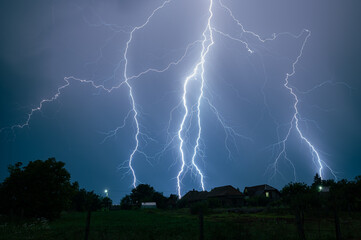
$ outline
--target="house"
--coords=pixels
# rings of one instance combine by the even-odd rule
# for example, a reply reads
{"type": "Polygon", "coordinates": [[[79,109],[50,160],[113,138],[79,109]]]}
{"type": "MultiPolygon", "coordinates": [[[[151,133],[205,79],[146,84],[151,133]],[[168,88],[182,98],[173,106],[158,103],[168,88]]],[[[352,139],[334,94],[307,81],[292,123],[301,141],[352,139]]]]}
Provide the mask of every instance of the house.
{"type": "Polygon", "coordinates": [[[275,188],[266,184],[262,184],[264,185],[260,185],[249,187],[245,187],[244,192],[244,196],[245,194],[246,198],[255,197],[260,197],[262,196],[268,198],[272,200],[276,200],[280,198],[280,192],[275,188]]]}
{"type": "Polygon", "coordinates": [[[143,209],[148,208],[157,208],[156,203],[157,202],[142,202],[141,205],[142,210],[143,209]]]}
{"type": "Polygon", "coordinates": [[[230,185],[226,185],[228,186],[217,187],[213,189],[209,192],[205,191],[198,191],[194,190],[190,191],[183,196],[181,200],[187,205],[192,204],[196,202],[207,200],[211,200],[215,199],[219,201],[222,206],[239,206],[243,204],[243,194],[237,189],[230,185]]]}
{"type": "Polygon", "coordinates": [[[182,201],[189,203],[192,203],[205,200],[207,199],[208,192],[206,191],[197,191],[193,189],[194,190],[190,191],[187,193],[182,197],[182,201]]]}
{"type": "Polygon", "coordinates": [[[243,200],[244,198],[242,193],[237,189],[230,185],[226,185],[228,186],[217,187],[213,189],[208,193],[207,198],[208,199],[218,199],[221,203],[222,206],[239,206],[243,205],[243,200]]]}

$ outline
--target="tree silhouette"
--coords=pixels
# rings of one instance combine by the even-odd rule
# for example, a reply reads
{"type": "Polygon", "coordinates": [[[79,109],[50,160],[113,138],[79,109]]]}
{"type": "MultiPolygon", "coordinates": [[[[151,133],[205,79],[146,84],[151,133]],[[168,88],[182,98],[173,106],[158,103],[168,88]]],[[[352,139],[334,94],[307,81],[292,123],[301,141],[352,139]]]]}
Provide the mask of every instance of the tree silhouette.
{"type": "Polygon", "coordinates": [[[121,201],[121,208],[124,209],[129,209],[133,206],[140,207],[142,202],[156,202],[158,208],[167,208],[168,206],[168,200],[167,198],[162,195],[164,194],[155,191],[154,188],[147,184],[141,184],[136,187],[136,188],[132,189],[132,191],[130,195],[126,195],[121,201]]]}
{"type": "Polygon", "coordinates": [[[310,190],[310,189],[306,184],[302,183],[290,183],[284,187],[281,192],[282,192],[283,201],[294,211],[296,222],[296,224],[300,239],[304,240],[305,239],[304,226],[304,213],[307,208],[309,205],[311,197],[310,190]]]}
{"type": "Polygon", "coordinates": [[[61,211],[69,207],[71,200],[72,186],[70,182],[70,175],[64,167],[64,162],[57,162],[54,158],[50,158],[45,161],[38,160],[29,162],[28,166],[22,167],[21,163],[9,166],[9,170],[10,176],[5,179],[0,188],[0,203],[1,201],[0,211],[5,214],[29,217],[45,217],[49,219],[52,219],[59,216],[61,211]]]}
{"type": "Polygon", "coordinates": [[[141,202],[146,202],[153,201],[153,197],[155,192],[154,188],[147,184],[141,184],[136,187],[137,188],[132,189],[130,196],[132,203],[137,205],[140,206],[141,204],[141,202]]]}
{"type": "Polygon", "coordinates": [[[101,203],[102,207],[106,210],[109,210],[111,208],[112,204],[112,200],[108,197],[105,197],[101,199],[101,203]]]}

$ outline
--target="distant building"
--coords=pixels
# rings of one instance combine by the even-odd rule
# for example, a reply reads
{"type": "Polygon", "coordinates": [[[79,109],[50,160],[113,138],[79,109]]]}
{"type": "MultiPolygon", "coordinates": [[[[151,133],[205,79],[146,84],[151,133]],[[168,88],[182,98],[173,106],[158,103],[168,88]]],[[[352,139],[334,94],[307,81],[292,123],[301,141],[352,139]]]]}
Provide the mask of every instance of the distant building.
{"type": "Polygon", "coordinates": [[[280,197],[280,192],[275,188],[266,184],[262,184],[264,185],[260,185],[249,187],[245,187],[244,192],[244,196],[245,194],[246,198],[253,197],[259,197],[263,196],[270,199],[275,200],[279,199],[280,197]]]}
{"type": "Polygon", "coordinates": [[[192,203],[204,200],[206,200],[209,193],[210,192],[204,191],[197,191],[193,189],[194,190],[190,191],[187,193],[182,197],[182,201],[189,203],[192,203]]]}
{"type": "Polygon", "coordinates": [[[226,185],[228,186],[217,187],[213,189],[208,193],[207,198],[208,199],[217,199],[221,202],[222,206],[227,206],[225,205],[232,206],[240,206],[243,204],[243,200],[244,198],[242,193],[237,189],[230,185],[226,185]]]}
{"type": "Polygon", "coordinates": [[[142,202],[141,204],[141,208],[145,208],[143,209],[148,208],[157,208],[156,203],[157,202],[142,202]]]}
{"type": "Polygon", "coordinates": [[[232,186],[228,185],[227,186],[217,187],[213,189],[209,192],[205,191],[198,191],[194,190],[190,191],[183,196],[181,200],[186,203],[186,205],[201,201],[215,199],[219,200],[222,206],[239,206],[243,204],[243,194],[237,189],[232,186]]]}

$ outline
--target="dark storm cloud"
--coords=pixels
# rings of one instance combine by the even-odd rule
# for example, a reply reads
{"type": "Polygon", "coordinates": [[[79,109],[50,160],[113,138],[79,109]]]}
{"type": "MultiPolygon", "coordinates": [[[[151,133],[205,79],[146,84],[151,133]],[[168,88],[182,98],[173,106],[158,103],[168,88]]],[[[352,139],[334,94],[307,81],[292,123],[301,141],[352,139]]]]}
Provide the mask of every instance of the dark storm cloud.
{"type": "MultiPolygon", "coordinates": [[[[0,128],[24,121],[30,109],[38,104],[41,99],[53,96],[65,76],[74,76],[111,86],[122,80],[123,72],[121,60],[130,29],[144,22],[147,17],[162,1],[115,1],[1,1],[0,6],[0,25],[2,32],[0,43],[0,128]]],[[[300,91],[300,110],[302,117],[310,120],[299,125],[320,151],[323,158],[341,177],[352,178],[361,171],[360,155],[361,117],[360,106],[360,60],[361,50],[359,43],[361,32],[359,28],[361,3],[355,0],[345,1],[228,1],[224,0],[246,28],[266,37],[275,32],[290,32],[297,34],[304,28],[310,29],[312,34],[297,68],[297,73],[289,82],[300,91]],[[326,81],[331,82],[308,93],[302,93],[326,81]]],[[[256,52],[251,56],[243,46],[215,33],[215,44],[207,57],[206,71],[207,85],[206,96],[210,98],[228,123],[249,139],[239,138],[228,146],[233,153],[231,160],[224,146],[225,134],[210,108],[203,102],[203,148],[206,155],[199,165],[205,172],[206,189],[230,183],[236,187],[267,182],[271,174],[265,170],[275,159],[268,147],[277,141],[277,123],[285,125],[292,115],[292,99],[283,86],[285,73],[290,71],[292,62],[297,55],[304,38],[296,39],[284,37],[272,43],[261,44],[249,39],[256,52]],[[270,116],[264,102],[263,91],[270,111],[270,116]]],[[[52,157],[65,162],[74,179],[83,186],[101,193],[104,188],[109,188],[111,197],[116,201],[131,189],[131,177],[118,167],[127,159],[134,145],[134,125],[129,117],[126,127],[103,143],[104,133],[121,125],[130,108],[127,89],[123,88],[107,94],[78,83],[72,83],[71,87],[64,90],[58,101],[44,106],[43,114],[34,114],[30,127],[16,132],[15,139],[10,132],[1,133],[1,178],[7,176],[6,168],[8,164],[52,157]]],[[[207,1],[188,1],[175,1],[157,14],[145,29],[135,33],[129,51],[129,75],[136,74],[149,68],[162,68],[182,55],[188,43],[201,39],[207,16],[207,1]]],[[[195,45],[181,64],[162,74],[150,73],[132,82],[140,111],[140,122],[154,140],[143,141],[143,150],[152,155],[160,151],[166,140],[166,131],[171,109],[179,103],[184,79],[190,73],[199,53],[200,45],[195,45]]],[[[139,154],[133,164],[140,181],[154,185],[156,189],[166,194],[175,193],[175,177],[180,165],[176,142],[162,157],[147,160],[139,154]]],[[[298,180],[309,182],[317,169],[313,164],[306,145],[293,133],[288,144],[290,158],[296,163],[298,180]]],[[[236,34],[240,32],[223,9],[218,6],[215,10],[215,27],[236,34]]],[[[278,176],[270,182],[278,187],[293,179],[291,167],[283,160],[279,166],[285,178],[278,176]]],[[[183,191],[199,187],[198,177],[188,172],[184,180],[183,191]]],[[[175,110],[170,131],[177,131],[181,112],[175,110]]],[[[280,134],[284,136],[286,129],[281,127],[280,134]]]]}

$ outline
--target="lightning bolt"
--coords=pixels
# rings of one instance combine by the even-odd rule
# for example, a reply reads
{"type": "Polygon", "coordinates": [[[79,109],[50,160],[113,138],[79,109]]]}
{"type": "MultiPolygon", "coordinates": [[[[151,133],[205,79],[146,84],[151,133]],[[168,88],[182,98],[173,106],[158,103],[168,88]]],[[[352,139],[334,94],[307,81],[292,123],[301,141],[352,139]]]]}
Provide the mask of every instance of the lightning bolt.
{"type": "MultiPolygon", "coordinates": [[[[133,36],[135,32],[146,27],[154,15],[172,1],[168,0],[163,2],[160,6],[153,10],[150,15],[142,25],[134,27],[130,32],[128,41],[127,39],[125,50],[123,56],[125,62],[124,65],[124,72],[123,76],[124,80],[117,85],[110,88],[108,88],[101,84],[96,84],[95,81],[82,79],[72,76],[64,78],[65,84],[59,87],[55,95],[50,98],[41,100],[38,106],[30,111],[24,123],[11,126],[0,129],[0,132],[9,129],[13,131],[16,129],[23,129],[24,127],[28,127],[33,116],[37,112],[41,112],[45,103],[53,102],[59,98],[63,90],[71,85],[70,80],[91,85],[93,88],[105,91],[109,93],[116,89],[118,89],[124,85],[128,87],[131,106],[131,111],[129,111],[123,122],[123,125],[110,132],[111,133],[104,141],[111,136],[115,135],[119,129],[125,127],[125,121],[133,112],[133,118],[136,128],[134,139],[135,141],[135,145],[128,159],[128,166],[132,174],[133,178],[132,186],[136,188],[137,179],[133,164],[135,154],[137,153],[146,154],[139,150],[139,135],[147,135],[140,131],[140,126],[138,118],[139,112],[137,109],[132,86],[130,81],[138,78],[150,72],[162,73],[168,70],[172,66],[178,65],[186,56],[190,48],[199,41],[195,41],[187,46],[184,54],[177,60],[168,64],[164,69],[160,69],[150,68],[136,75],[128,76],[128,55],[129,47],[133,39],[133,36]]],[[[114,25],[102,24],[108,27],[114,28],[114,25]]],[[[118,31],[120,30],[116,29],[114,30],[118,31]]]]}
{"type": "Polygon", "coordinates": [[[126,47],[124,53],[125,64],[124,65],[124,81],[129,89],[129,93],[131,101],[132,109],[134,113],[133,117],[136,127],[135,141],[136,143],[134,148],[129,158],[129,169],[131,170],[133,177],[133,187],[136,188],[137,177],[136,176],[135,171],[132,165],[133,164],[134,156],[138,151],[139,145],[139,139],[140,131],[138,117],[138,111],[137,111],[132,87],[129,81],[127,74],[128,60],[127,56],[129,48],[129,46],[133,38],[133,34],[137,31],[146,27],[150,20],[155,14],[155,13],[161,9],[167,4],[171,1],[170,0],[166,0],[162,5],[155,9],[152,13],[147,19],[145,23],[141,25],[136,27],[130,32],[130,36],[126,44],[126,47]]]}
{"type": "Polygon", "coordinates": [[[196,79],[196,76],[200,73],[201,82],[200,91],[196,105],[198,130],[196,141],[193,150],[193,154],[191,158],[191,164],[196,170],[200,176],[201,187],[203,191],[205,190],[204,183],[204,176],[202,172],[198,166],[197,166],[195,158],[196,158],[202,131],[201,122],[201,111],[200,107],[204,92],[205,77],[204,76],[205,69],[204,68],[205,60],[210,48],[214,43],[211,22],[213,15],[212,6],[213,8],[213,0],[210,0],[208,9],[209,15],[206,27],[202,34],[203,35],[202,48],[200,55],[200,59],[195,65],[191,75],[187,76],[184,82],[182,99],[184,110],[185,111],[178,131],[178,137],[180,142],[179,146],[179,150],[181,155],[181,168],[177,176],[177,189],[179,198],[181,198],[181,177],[183,173],[186,162],[185,157],[184,148],[184,140],[183,136],[184,126],[186,121],[189,116],[189,107],[187,103],[187,91],[188,85],[190,81],[196,79]]]}
{"type": "MultiPolygon", "coordinates": [[[[180,57],[162,68],[149,68],[134,75],[128,75],[128,67],[130,63],[128,57],[134,36],[137,32],[147,27],[153,17],[173,0],[166,0],[160,6],[156,7],[141,25],[132,27],[130,31],[126,31],[114,24],[105,23],[100,17],[101,24],[88,24],[95,27],[104,26],[116,33],[120,32],[128,34],[122,59],[118,62],[116,70],[121,67],[124,61],[123,74],[118,84],[109,88],[102,84],[98,84],[94,81],[70,76],[64,78],[65,83],[57,89],[56,93],[49,98],[41,100],[37,106],[31,109],[23,123],[0,129],[0,133],[8,128],[13,132],[17,129],[28,127],[34,114],[42,111],[44,105],[55,101],[60,97],[62,92],[74,82],[89,85],[93,88],[109,93],[124,86],[129,91],[130,109],[123,120],[122,124],[111,131],[107,132],[103,142],[116,135],[120,129],[124,128],[128,119],[132,118],[135,127],[134,140],[134,146],[131,150],[128,158],[125,162],[132,176],[132,186],[136,189],[138,181],[134,166],[134,162],[137,155],[142,155],[147,158],[155,158],[149,156],[142,149],[142,143],[149,140],[156,141],[148,135],[140,121],[141,111],[136,102],[136,96],[131,82],[151,72],[162,73],[179,64],[187,55],[190,49],[198,43],[201,47],[198,59],[192,68],[191,73],[184,78],[182,96],[178,105],[172,109],[167,132],[170,139],[160,153],[161,154],[175,141],[177,141],[177,150],[180,156],[180,168],[176,176],[178,197],[182,198],[182,180],[189,170],[195,170],[200,179],[200,188],[205,191],[205,175],[199,166],[198,159],[202,157],[201,137],[202,133],[202,113],[201,108],[203,102],[208,105],[225,132],[225,147],[228,152],[229,158],[231,158],[231,150],[228,146],[228,138],[232,139],[236,147],[236,136],[253,142],[253,139],[242,135],[229,126],[206,94],[207,89],[205,71],[206,59],[214,43],[214,34],[218,34],[223,37],[241,44],[251,54],[257,53],[252,44],[248,42],[246,37],[249,36],[259,42],[263,43],[276,40],[280,36],[287,36],[298,39],[306,34],[299,52],[296,58],[292,63],[292,71],[286,74],[283,86],[292,97],[293,103],[292,117],[288,124],[286,135],[282,139],[278,137],[278,142],[272,146],[279,146],[280,150],[273,163],[274,175],[278,172],[277,166],[282,157],[291,164],[296,180],[296,170],[294,165],[287,155],[286,145],[293,130],[309,148],[312,158],[318,169],[319,177],[324,178],[325,167],[336,177],[335,173],[321,157],[318,150],[304,134],[299,125],[302,120],[299,110],[299,98],[297,89],[290,84],[290,80],[296,73],[296,67],[303,54],[307,42],[311,35],[311,31],[304,29],[298,36],[288,32],[273,33],[271,37],[265,38],[254,32],[246,29],[229,8],[220,0],[218,2],[219,6],[228,14],[241,31],[240,37],[235,36],[213,26],[215,0],[209,0],[206,26],[201,33],[202,39],[188,44],[180,57]],[[173,117],[173,112],[182,106],[182,114],[180,122],[175,133],[171,134],[169,130],[173,117]],[[199,83],[195,103],[190,102],[191,94],[189,88],[192,81],[199,83]],[[186,153],[186,144],[192,133],[196,139],[191,148],[191,153],[189,158],[186,153]],[[196,121],[196,132],[193,133],[191,127],[193,117],[196,121]]],[[[307,93],[326,84],[326,82],[320,84],[309,90],[301,93],[307,93]]],[[[103,45],[100,51],[100,59],[102,56],[103,45]]],[[[266,103],[266,99],[264,94],[264,102],[270,112],[266,103]]]]}
{"type": "Polygon", "coordinates": [[[324,177],[323,171],[325,167],[329,169],[332,175],[337,179],[337,177],[332,169],[327,165],[325,161],[321,159],[320,155],[316,148],[307,137],[306,138],[299,126],[300,116],[298,107],[299,103],[299,99],[293,88],[289,83],[290,78],[296,74],[296,66],[303,54],[304,49],[306,44],[308,40],[311,35],[311,31],[307,30],[304,30],[307,34],[303,42],[299,53],[296,59],[292,64],[292,71],[286,74],[285,80],[283,85],[289,92],[292,96],[294,100],[293,109],[294,113],[290,122],[290,126],[284,139],[279,142],[281,146],[281,150],[276,158],[274,163],[275,169],[278,162],[281,157],[284,156],[286,160],[290,162],[292,166],[294,171],[294,176],[296,180],[295,167],[287,156],[286,149],[286,143],[288,140],[293,128],[295,128],[300,138],[306,143],[310,150],[313,158],[317,162],[318,166],[318,173],[322,180],[324,177]]]}
{"type": "MultiPolygon", "coordinates": [[[[226,10],[236,24],[240,27],[241,31],[241,38],[244,34],[248,34],[254,37],[259,41],[263,43],[276,40],[279,36],[286,35],[292,37],[296,39],[300,38],[305,33],[307,34],[303,42],[299,53],[295,60],[292,64],[292,71],[286,75],[283,86],[289,91],[294,100],[293,109],[293,115],[291,120],[289,124],[289,127],[285,136],[282,140],[274,145],[281,145],[281,150],[275,159],[273,166],[275,170],[273,176],[278,172],[277,165],[282,156],[283,156],[285,160],[289,162],[293,170],[295,181],[296,179],[296,170],[294,165],[292,161],[288,158],[286,150],[286,143],[288,140],[293,128],[295,128],[300,138],[306,143],[309,148],[314,162],[316,161],[318,166],[318,173],[321,178],[325,177],[324,176],[323,171],[325,167],[329,169],[332,175],[337,179],[335,172],[329,167],[325,161],[321,159],[320,155],[316,148],[311,142],[303,133],[299,126],[300,117],[299,108],[298,110],[299,99],[296,93],[294,88],[289,83],[289,79],[296,74],[296,66],[303,54],[304,49],[306,44],[308,40],[311,35],[311,31],[304,29],[300,34],[296,35],[289,32],[275,33],[272,34],[272,37],[268,38],[263,38],[255,32],[245,29],[243,25],[234,15],[230,8],[229,8],[220,0],[219,0],[219,4],[226,10]]],[[[249,53],[254,53],[254,52],[246,41],[240,38],[237,38],[230,35],[222,32],[214,28],[215,31],[223,36],[235,41],[242,43],[245,46],[249,53]]],[[[314,88],[320,87],[325,84],[320,84],[314,88]]]]}

